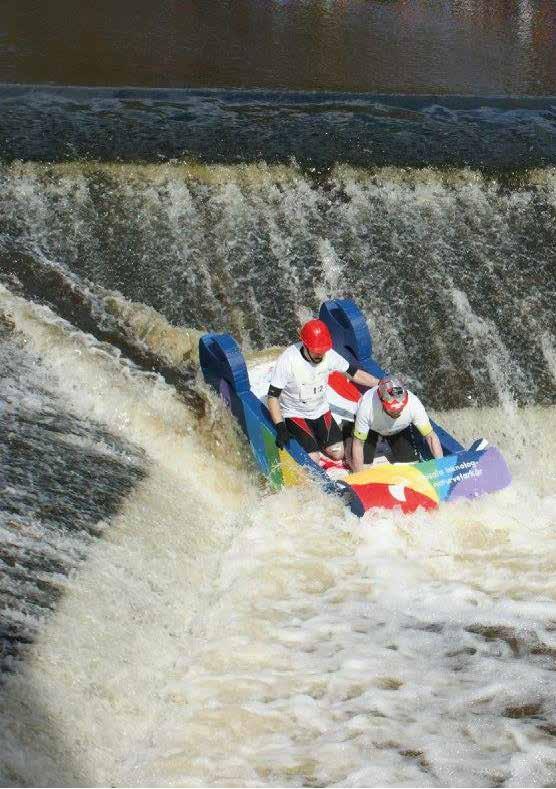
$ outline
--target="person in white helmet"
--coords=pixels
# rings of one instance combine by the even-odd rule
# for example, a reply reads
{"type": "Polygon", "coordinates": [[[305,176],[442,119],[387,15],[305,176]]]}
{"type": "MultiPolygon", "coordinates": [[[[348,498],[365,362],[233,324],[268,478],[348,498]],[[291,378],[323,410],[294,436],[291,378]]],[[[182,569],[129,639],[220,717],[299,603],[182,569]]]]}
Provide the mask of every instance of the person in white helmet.
{"type": "Polygon", "coordinates": [[[347,453],[353,473],[360,471],[365,463],[372,463],[378,440],[381,436],[385,438],[391,450],[393,462],[414,462],[420,459],[412,437],[412,427],[416,428],[424,438],[434,458],[439,458],[444,455],[437,435],[433,429],[424,407],[419,398],[402,384],[399,379],[392,377],[381,378],[378,385],[367,391],[360,400],[355,420],[351,450],[347,453]]]}

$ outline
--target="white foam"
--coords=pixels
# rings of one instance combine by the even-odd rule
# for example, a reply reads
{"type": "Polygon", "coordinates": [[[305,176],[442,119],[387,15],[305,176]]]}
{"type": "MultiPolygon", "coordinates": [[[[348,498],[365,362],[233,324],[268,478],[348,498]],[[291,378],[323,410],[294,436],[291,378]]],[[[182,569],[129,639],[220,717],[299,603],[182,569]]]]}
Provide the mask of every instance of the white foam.
{"type": "Polygon", "coordinates": [[[0,291],[1,306],[60,381],[60,392],[77,408],[145,448],[150,473],[92,551],[89,562],[71,579],[61,604],[20,673],[9,678],[3,693],[2,781],[22,784],[172,786],[437,785],[545,785],[554,781],[553,722],[555,718],[554,625],[556,621],[556,505],[553,448],[555,408],[516,408],[512,424],[503,408],[472,409],[437,416],[465,444],[483,434],[507,456],[514,478],[514,485],[498,494],[408,516],[384,510],[357,519],[337,500],[311,486],[260,495],[243,469],[245,457],[232,453],[226,464],[211,456],[195,435],[191,416],[166,385],[125,368],[119,359],[42,309],[0,291]]]}

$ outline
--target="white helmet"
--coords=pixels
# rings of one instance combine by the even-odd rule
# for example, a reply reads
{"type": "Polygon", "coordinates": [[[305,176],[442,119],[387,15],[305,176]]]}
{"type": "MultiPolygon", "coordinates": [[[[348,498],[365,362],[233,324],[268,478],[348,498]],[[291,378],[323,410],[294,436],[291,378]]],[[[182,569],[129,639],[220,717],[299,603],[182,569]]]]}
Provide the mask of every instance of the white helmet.
{"type": "Polygon", "coordinates": [[[401,381],[395,377],[385,377],[380,380],[378,386],[378,395],[381,401],[383,409],[387,414],[393,418],[397,418],[400,414],[408,401],[408,391],[401,381]]]}

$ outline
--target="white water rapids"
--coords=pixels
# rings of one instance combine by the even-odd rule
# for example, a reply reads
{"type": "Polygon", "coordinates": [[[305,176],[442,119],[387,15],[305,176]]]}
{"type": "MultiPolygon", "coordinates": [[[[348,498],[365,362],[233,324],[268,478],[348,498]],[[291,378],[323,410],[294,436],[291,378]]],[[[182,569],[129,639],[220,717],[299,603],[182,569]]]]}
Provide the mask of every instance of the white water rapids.
{"type": "Polygon", "coordinates": [[[147,473],[81,565],[63,582],[64,594],[23,660],[0,688],[1,785],[266,786],[550,786],[556,781],[556,476],[553,454],[556,408],[533,406],[518,409],[510,399],[498,406],[433,415],[465,444],[482,434],[502,450],[514,474],[513,486],[493,496],[443,507],[435,514],[374,512],[359,521],[339,501],[311,487],[271,494],[262,488],[240,451],[242,447],[219,406],[198,424],[166,383],[131,369],[104,346],[65,324],[46,308],[34,305],[0,287],[0,311],[11,318],[23,346],[38,356],[51,385],[73,413],[99,422],[145,451],[147,473]]]}

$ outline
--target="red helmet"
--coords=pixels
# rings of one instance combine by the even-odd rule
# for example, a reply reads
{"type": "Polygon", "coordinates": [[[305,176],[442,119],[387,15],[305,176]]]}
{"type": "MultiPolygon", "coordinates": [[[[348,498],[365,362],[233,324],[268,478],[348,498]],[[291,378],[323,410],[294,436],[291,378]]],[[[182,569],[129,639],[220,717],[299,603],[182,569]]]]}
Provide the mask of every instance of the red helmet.
{"type": "Polygon", "coordinates": [[[391,377],[387,377],[380,380],[378,386],[378,395],[381,401],[384,411],[390,416],[395,418],[399,416],[408,401],[408,392],[404,385],[397,378],[391,377]]]}
{"type": "Polygon", "coordinates": [[[324,322],[318,319],[312,319],[303,325],[300,331],[300,338],[305,347],[313,354],[318,355],[323,355],[332,348],[333,345],[331,336],[328,328],[324,322]]]}

